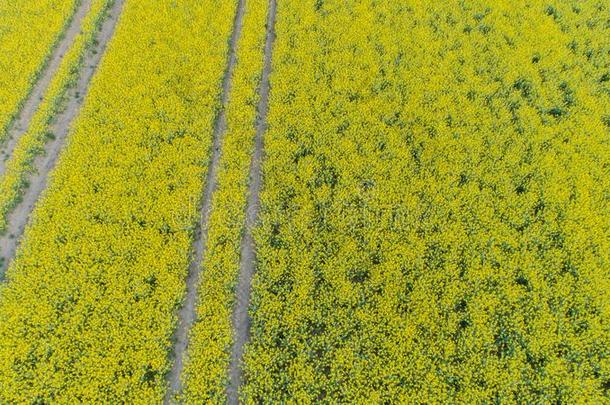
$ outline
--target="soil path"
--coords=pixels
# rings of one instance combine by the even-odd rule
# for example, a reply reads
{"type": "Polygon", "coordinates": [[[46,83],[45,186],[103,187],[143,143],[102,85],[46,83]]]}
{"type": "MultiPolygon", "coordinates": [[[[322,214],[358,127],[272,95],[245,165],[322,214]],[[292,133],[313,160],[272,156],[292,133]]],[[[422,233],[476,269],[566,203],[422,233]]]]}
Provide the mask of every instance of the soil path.
{"type": "Polygon", "coordinates": [[[244,347],[249,338],[250,320],[248,312],[249,308],[251,291],[251,284],[256,265],[255,245],[252,232],[255,225],[260,207],[260,192],[262,180],[262,172],[261,167],[264,154],[264,141],[263,137],[267,129],[267,115],[269,107],[270,77],[272,66],[272,52],[275,39],[276,0],[270,0],[267,24],[264,67],[259,91],[260,97],[258,108],[258,118],[254,152],[251,160],[245,230],[242,238],[240,258],[240,272],[237,289],[236,301],[232,320],[234,331],[234,335],[229,374],[230,379],[227,391],[227,396],[229,404],[237,404],[239,400],[239,391],[242,381],[242,371],[244,347]]]}
{"type": "Polygon", "coordinates": [[[181,393],[182,389],[181,377],[188,345],[189,332],[196,316],[197,288],[199,284],[202,262],[207,244],[208,228],[213,193],[216,188],[218,165],[220,158],[223,137],[227,129],[226,109],[230,96],[233,72],[236,62],[236,46],[242,31],[245,8],[245,0],[239,0],[229,44],[228,60],[222,83],[221,107],[216,118],[213,135],[212,152],[207,174],[201,209],[200,221],[192,245],[193,256],[190,264],[186,282],[186,294],[183,305],[178,314],[178,324],[173,336],[174,345],[171,355],[172,367],[167,377],[168,387],[164,400],[164,404],[169,404],[181,393]]]}
{"type": "Polygon", "coordinates": [[[4,278],[4,274],[15,254],[25,227],[37,201],[42,192],[46,187],[49,174],[54,167],[68,135],[71,124],[79,112],[87,93],[90,81],[97,69],[109,41],[112,37],[123,6],[124,0],[116,0],[97,35],[97,44],[88,51],[79,74],[79,79],[76,85],[69,90],[67,104],[62,112],[56,118],[51,127],[51,131],[55,136],[54,140],[49,140],[45,146],[45,154],[36,158],[34,164],[35,172],[29,177],[29,186],[25,192],[21,201],[8,216],[6,233],[0,237],[0,279],[4,278]]]}
{"type": "Polygon", "coordinates": [[[63,36],[53,50],[47,63],[33,87],[16,118],[9,129],[7,139],[0,150],[0,177],[5,173],[7,161],[10,157],[21,136],[27,131],[31,120],[38,108],[46,93],[52,79],[55,75],[63,59],[64,55],[73,43],[77,35],[79,34],[83,19],[87,14],[91,8],[91,0],[83,0],[73,16],[67,29],[64,31],[63,36]]]}

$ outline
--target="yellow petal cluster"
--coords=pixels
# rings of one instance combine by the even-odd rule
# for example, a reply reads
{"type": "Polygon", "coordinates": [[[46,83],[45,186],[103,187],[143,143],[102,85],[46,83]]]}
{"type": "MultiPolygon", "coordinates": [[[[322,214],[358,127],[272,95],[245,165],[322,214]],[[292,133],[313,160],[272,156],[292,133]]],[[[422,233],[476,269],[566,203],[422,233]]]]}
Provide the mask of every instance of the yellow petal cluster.
{"type": "Polygon", "coordinates": [[[114,36],[109,45],[57,167],[25,233],[18,255],[7,272],[7,280],[0,288],[0,403],[159,403],[163,397],[172,334],[176,321],[176,309],[183,298],[192,236],[208,160],[213,120],[217,108],[236,1],[162,0],[126,1],[114,36]]]}
{"type": "Polygon", "coordinates": [[[259,403],[607,403],[610,386],[610,40],[608,30],[609,3],[595,0],[571,1],[546,0],[400,1],[280,0],[264,175],[263,210],[257,238],[258,271],[254,284],[251,342],[247,350],[245,400],[259,403]]]}

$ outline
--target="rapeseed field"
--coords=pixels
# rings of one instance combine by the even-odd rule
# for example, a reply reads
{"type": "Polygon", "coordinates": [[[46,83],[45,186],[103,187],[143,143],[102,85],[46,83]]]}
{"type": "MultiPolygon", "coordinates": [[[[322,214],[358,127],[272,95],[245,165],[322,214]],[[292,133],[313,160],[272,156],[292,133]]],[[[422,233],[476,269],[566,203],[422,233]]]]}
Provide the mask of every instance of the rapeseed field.
{"type": "Polygon", "coordinates": [[[610,3],[598,0],[392,0],[19,0],[0,4],[0,276],[0,403],[158,403],[537,404],[610,403],[610,3]],[[52,152],[55,130],[66,135],[59,152],[52,152]],[[43,77],[50,77],[41,97],[34,93],[43,77]],[[76,24],[79,33],[66,44],[66,32],[76,24]],[[56,69],[48,70],[51,56],[61,59],[56,69]]]}

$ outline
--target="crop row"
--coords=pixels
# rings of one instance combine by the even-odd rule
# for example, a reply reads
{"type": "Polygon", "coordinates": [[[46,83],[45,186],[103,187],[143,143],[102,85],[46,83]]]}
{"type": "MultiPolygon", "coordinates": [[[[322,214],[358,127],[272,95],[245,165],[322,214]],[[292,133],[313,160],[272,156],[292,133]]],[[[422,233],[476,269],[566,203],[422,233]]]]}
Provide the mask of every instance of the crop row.
{"type": "Polygon", "coordinates": [[[20,138],[7,163],[5,172],[0,179],[0,234],[6,229],[7,216],[11,209],[18,201],[23,190],[27,185],[27,176],[33,170],[32,165],[36,156],[43,152],[46,141],[54,135],[51,131],[51,125],[54,119],[63,106],[69,88],[74,85],[78,79],[80,69],[86,53],[94,43],[96,34],[105,15],[114,0],[93,0],[89,11],[81,23],[80,35],[76,37],[75,41],[63,57],[59,67],[48,87],[44,99],[31,119],[28,129],[20,138]]]}
{"type": "Polygon", "coordinates": [[[71,19],[80,2],[79,0],[42,0],[38,1],[19,0],[15,1],[5,1],[0,4],[0,49],[2,56],[0,63],[0,145],[5,140],[8,128],[24,102],[38,76],[44,68],[46,61],[71,19]]]}
{"type": "Polygon", "coordinates": [[[227,44],[236,3],[217,0],[169,2],[158,0],[143,2],[127,0],[113,38],[92,82],[81,112],[48,187],[33,214],[17,256],[7,272],[7,282],[0,287],[0,402],[159,402],[163,395],[176,308],[182,300],[193,227],[197,219],[197,202],[201,194],[215,112],[226,58],[227,44]]]}
{"type": "Polygon", "coordinates": [[[279,3],[268,132],[266,136],[261,225],[257,232],[258,270],[253,289],[251,341],[247,351],[245,398],[248,402],[356,403],[607,402],[610,383],[610,284],[610,147],[608,143],[610,92],[607,31],[608,5],[598,1],[391,1],[287,0],[279,3]]]}
{"type": "Polygon", "coordinates": [[[258,92],[264,60],[263,50],[266,36],[265,31],[268,7],[268,0],[246,0],[244,21],[240,39],[237,45],[237,64],[233,73],[231,93],[227,109],[227,130],[224,136],[218,174],[218,185],[213,195],[206,252],[203,262],[202,278],[198,290],[199,301],[197,311],[197,319],[191,331],[187,365],[184,378],[186,387],[184,398],[187,403],[202,403],[208,401],[219,403],[226,402],[226,393],[231,345],[233,340],[233,332],[231,320],[235,299],[235,290],[240,262],[240,244],[244,228],[249,169],[254,146],[259,96],[258,92]]]}

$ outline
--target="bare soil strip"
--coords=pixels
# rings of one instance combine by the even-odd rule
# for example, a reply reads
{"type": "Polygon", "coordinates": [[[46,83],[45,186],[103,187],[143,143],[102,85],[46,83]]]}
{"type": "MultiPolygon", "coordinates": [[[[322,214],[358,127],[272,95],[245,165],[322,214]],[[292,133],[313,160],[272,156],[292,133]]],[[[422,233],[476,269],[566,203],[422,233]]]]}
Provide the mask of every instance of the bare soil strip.
{"type": "Polygon", "coordinates": [[[242,239],[240,257],[240,272],[237,289],[236,301],[233,314],[234,337],[229,374],[230,379],[227,391],[228,403],[233,404],[239,403],[239,391],[242,381],[242,372],[244,348],[249,338],[250,327],[249,308],[252,278],[256,267],[256,258],[255,245],[252,232],[255,225],[260,207],[260,193],[262,181],[262,172],[261,167],[264,154],[264,135],[267,129],[267,115],[269,107],[270,77],[272,69],[272,52],[275,39],[276,0],[270,0],[267,27],[263,73],[259,90],[260,96],[258,108],[258,118],[254,152],[251,160],[245,229],[242,239]]]}
{"type": "Polygon", "coordinates": [[[31,120],[38,108],[45,94],[52,79],[55,75],[60,65],[64,55],[72,44],[79,33],[82,24],[82,20],[87,14],[91,7],[91,0],[83,0],[73,16],[69,25],[63,34],[61,39],[53,51],[46,65],[32,89],[29,96],[25,101],[19,113],[9,129],[7,139],[0,151],[0,177],[5,173],[7,161],[10,157],[21,136],[27,131],[31,120]]]}
{"type": "Polygon", "coordinates": [[[216,188],[218,165],[220,160],[222,141],[227,129],[226,109],[230,96],[233,72],[236,62],[236,46],[242,31],[246,0],[240,0],[234,21],[233,30],[230,40],[227,66],[223,78],[221,100],[221,106],[215,121],[211,158],[208,169],[201,208],[200,221],[193,240],[192,249],[193,254],[186,281],[186,294],[183,305],[178,314],[178,323],[173,337],[174,345],[171,356],[172,367],[167,377],[168,383],[164,403],[168,404],[180,394],[182,390],[181,374],[184,367],[185,355],[187,350],[190,330],[196,316],[197,290],[199,283],[203,257],[206,249],[208,236],[208,229],[213,193],[216,188]]]}
{"type": "Polygon", "coordinates": [[[51,127],[51,131],[55,136],[54,140],[49,140],[45,147],[45,154],[35,159],[34,166],[37,172],[29,176],[29,186],[23,196],[22,200],[8,216],[8,224],[6,233],[0,237],[0,280],[2,278],[19,245],[21,237],[29,218],[40,195],[46,187],[49,174],[54,167],[68,135],[71,124],[79,112],[87,93],[90,81],[96,71],[109,41],[113,34],[125,0],[116,0],[101,28],[97,36],[97,45],[88,51],[80,71],[78,83],[68,93],[68,100],[64,110],[57,116],[51,127]]]}

